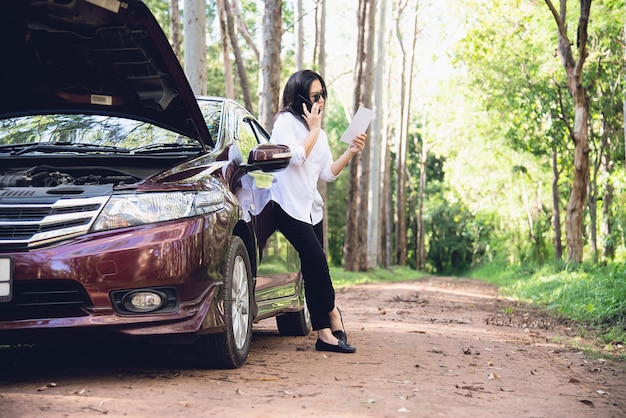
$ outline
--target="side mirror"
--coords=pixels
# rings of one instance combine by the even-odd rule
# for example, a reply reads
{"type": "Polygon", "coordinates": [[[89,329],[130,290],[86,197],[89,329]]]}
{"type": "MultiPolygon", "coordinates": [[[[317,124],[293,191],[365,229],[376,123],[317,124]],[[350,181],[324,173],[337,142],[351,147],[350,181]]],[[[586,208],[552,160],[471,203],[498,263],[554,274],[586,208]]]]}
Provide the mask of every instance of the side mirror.
{"type": "Polygon", "coordinates": [[[289,147],[285,145],[275,144],[260,144],[251,151],[248,159],[248,163],[242,166],[243,169],[248,172],[261,169],[264,172],[273,172],[281,170],[287,167],[290,161],[292,155],[289,147]]]}

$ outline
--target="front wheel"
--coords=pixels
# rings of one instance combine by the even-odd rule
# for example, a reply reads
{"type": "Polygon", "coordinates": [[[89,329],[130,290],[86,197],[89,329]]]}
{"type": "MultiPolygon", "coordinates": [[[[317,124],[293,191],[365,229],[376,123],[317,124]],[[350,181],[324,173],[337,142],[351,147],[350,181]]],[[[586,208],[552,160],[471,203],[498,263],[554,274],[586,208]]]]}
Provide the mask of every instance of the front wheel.
{"type": "Polygon", "coordinates": [[[226,328],[223,333],[201,336],[197,344],[199,349],[198,358],[201,366],[209,368],[219,368],[224,369],[241,367],[245,362],[249,353],[251,342],[253,317],[252,316],[252,277],[249,257],[245,245],[239,236],[233,236],[229,247],[228,256],[223,267],[224,284],[220,297],[220,302],[223,306],[224,318],[226,328]]]}

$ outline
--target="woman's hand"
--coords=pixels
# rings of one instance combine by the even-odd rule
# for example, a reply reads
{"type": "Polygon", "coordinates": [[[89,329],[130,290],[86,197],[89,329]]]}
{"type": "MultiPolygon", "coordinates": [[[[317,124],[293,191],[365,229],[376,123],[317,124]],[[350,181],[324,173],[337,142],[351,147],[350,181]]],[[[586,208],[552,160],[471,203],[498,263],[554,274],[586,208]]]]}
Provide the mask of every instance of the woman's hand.
{"type": "Polygon", "coordinates": [[[344,152],[331,166],[331,171],[336,177],[341,172],[354,156],[360,152],[364,148],[367,134],[363,133],[354,138],[353,143],[344,152]]]}
{"type": "Polygon", "coordinates": [[[364,148],[366,139],[367,139],[367,134],[363,133],[354,138],[353,142],[349,147],[349,152],[354,155],[361,151],[364,148]]]}
{"type": "Polygon", "coordinates": [[[305,103],[303,103],[303,116],[307,123],[309,130],[317,129],[321,129],[321,123],[323,114],[323,110],[320,107],[319,103],[316,102],[312,104],[311,111],[309,111],[305,103]]]}

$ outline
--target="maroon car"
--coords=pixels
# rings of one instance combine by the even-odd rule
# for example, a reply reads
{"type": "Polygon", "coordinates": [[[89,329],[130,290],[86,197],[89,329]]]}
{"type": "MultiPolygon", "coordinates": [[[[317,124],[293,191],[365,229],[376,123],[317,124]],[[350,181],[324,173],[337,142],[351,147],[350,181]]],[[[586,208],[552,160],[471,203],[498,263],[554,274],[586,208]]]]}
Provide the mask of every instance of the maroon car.
{"type": "Polygon", "coordinates": [[[0,103],[0,344],[59,340],[68,336],[86,339],[126,336],[193,345],[199,363],[206,367],[240,367],[249,353],[253,322],[276,315],[281,335],[306,335],[310,329],[296,252],[275,234],[260,248],[258,231],[274,229],[263,215],[272,172],[284,168],[290,160],[289,148],[268,144],[268,134],[248,111],[229,99],[195,97],[163,32],[142,1],[75,0],[1,0],[0,39],[2,54],[0,81],[4,98],[0,103]]]}

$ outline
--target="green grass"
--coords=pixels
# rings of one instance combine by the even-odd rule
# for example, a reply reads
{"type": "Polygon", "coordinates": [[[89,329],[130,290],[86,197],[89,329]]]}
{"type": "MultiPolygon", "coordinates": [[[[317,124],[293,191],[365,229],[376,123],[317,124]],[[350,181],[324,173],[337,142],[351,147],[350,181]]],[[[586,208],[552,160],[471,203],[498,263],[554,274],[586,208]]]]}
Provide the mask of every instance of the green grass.
{"type": "Polygon", "coordinates": [[[394,267],[386,269],[380,269],[370,270],[366,272],[349,272],[340,267],[330,267],[330,271],[334,287],[339,288],[357,284],[368,283],[395,282],[419,279],[427,276],[426,274],[418,272],[407,267],[394,267]]]}
{"type": "Polygon", "coordinates": [[[595,327],[599,332],[601,339],[608,345],[626,344],[626,268],[623,263],[613,263],[606,266],[587,264],[572,266],[561,264],[553,264],[541,266],[527,266],[507,267],[495,264],[482,267],[472,273],[471,277],[478,278],[499,285],[502,293],[520,300],[546,307],[562,317],[595,327]]]}

